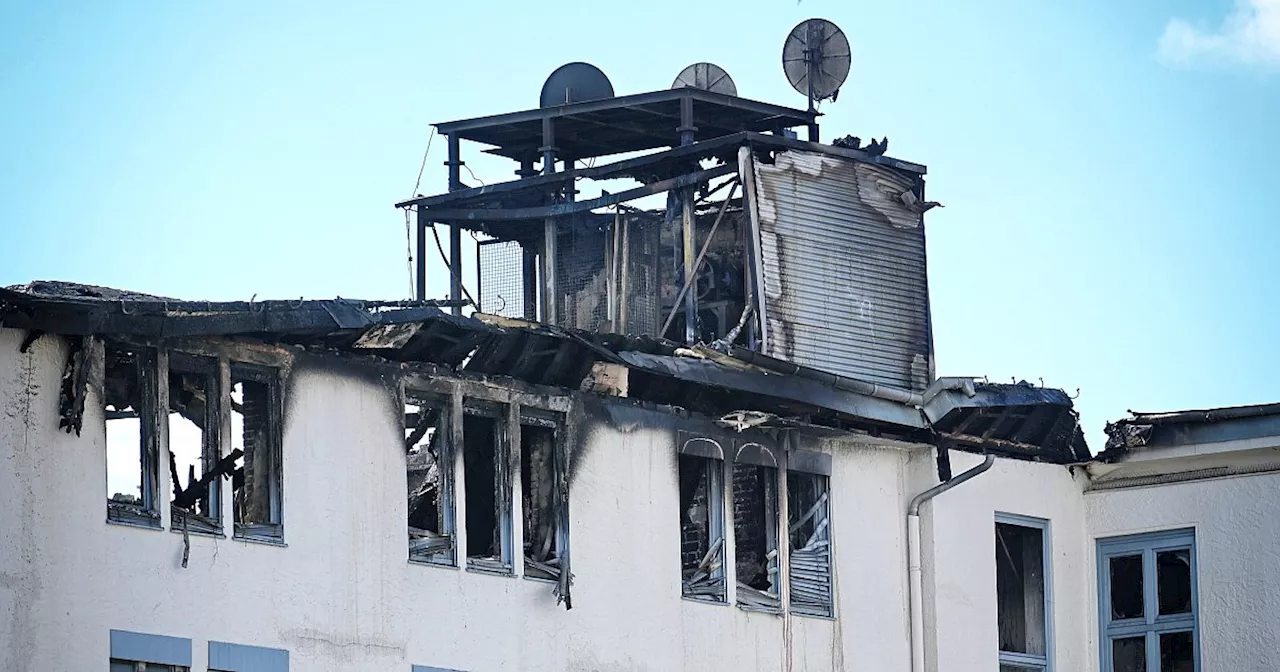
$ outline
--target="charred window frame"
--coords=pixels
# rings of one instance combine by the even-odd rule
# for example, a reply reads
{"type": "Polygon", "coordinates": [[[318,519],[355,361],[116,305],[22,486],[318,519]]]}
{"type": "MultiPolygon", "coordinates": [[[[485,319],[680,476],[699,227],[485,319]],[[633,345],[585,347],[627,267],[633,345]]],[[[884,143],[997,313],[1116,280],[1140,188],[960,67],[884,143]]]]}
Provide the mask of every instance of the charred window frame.
{"type": "Polygon", "coordinates": [[[159,445],[157,412],[158,392],[158,358],[156,349],[109,342],[104,347],[104,374],[101,398],[105,425],[107,516],[109,522],[160,529],[159,445]],[[119,491],[131,473],[136,493],[119,491]]]}
{"type": "Polygon", "coordinates": [[[232,361],[230,365],[230,381],[229,400],[232,422],[232,455],[237,455],[232,473],[233,528],[235,539],[281,543],[283,538],[282,386],[277,369],[232,361]]]}
{"type": "Polygon", "coordinates": [[[175,531],[223,535],[220,476],[231,471],[238,455],[220,456],[221,424],[220,366],[216,358],[171,351],[168,355],[168,400],[166,414],[170,472],[173,492],[171,499],[171,526],[175,531]],[[178,456],[174,449],[193,454],[185,475],[179,473],[178,456]],[[190,424],[199,434],[199,440],[194,440],[190,424]]]}
{"type": "Polygon", "coordinates": [[[455,457],[452,432],[452,402],[451,397],[408,389],[405,394],[404,418],[408,507],[408,548],[410,561],[456,567],[456,542],[454,492],[454,471],[455,457]]]}
{"type": "Polygon", "coordinates": [[[509,575],[513,573],[512,534],[512,489],[509,460],[510,450],[505,405],[477,400],[465,400],[463,407],[462,432],[467,568],[476,571],[509,575]]]}
{"type": "Polygon", "coordinates": [[[724,451],[721,442],[712,438],[680,432],[677,438],[679,444],[678,462],[680,532],[680,550],[682,577],[682,596],[688,599],[718,603],[727,603],[726,576],[724,561],[726,553],[724,498],[724,451]]]}
{"type": "Polygon", "coordinates": [[[731,487],[734,533],[734,562],[736,582],[736,603],[741,609],[774,613],[781,613],[781,586],[779,560],[779,544],[780,512],[778,494],[779,472],[777,455],[772,448],[757,442],[736,442],[731,487]]]}
{"type": "Polygon", "coordinates": [[[794,614],[833,618],[832,575],[833,571],[830,521],[830,491],[831,455],[794,451],[789,454],[786,479],[788,522],[788,555],[790,611],[794,614]]]}
{"type": "Polygon", "coordinates": [[[1049,521],[1010,514],[997,513],[995,519],[995,546],[997,617],[1000,670],[1013,672],[1050,670],[1052,603],[1050,597],[1050,544],[1049,521]]]}
{"type": "Polygon", "coordinates": [[[568,543],[568,513],[565,478],[567,458],[565,447],[565,426],[562,414],[522,406],[519,413],[520,473],[522,514],[524,577],[560,583],[565,568],[568,543]]]}

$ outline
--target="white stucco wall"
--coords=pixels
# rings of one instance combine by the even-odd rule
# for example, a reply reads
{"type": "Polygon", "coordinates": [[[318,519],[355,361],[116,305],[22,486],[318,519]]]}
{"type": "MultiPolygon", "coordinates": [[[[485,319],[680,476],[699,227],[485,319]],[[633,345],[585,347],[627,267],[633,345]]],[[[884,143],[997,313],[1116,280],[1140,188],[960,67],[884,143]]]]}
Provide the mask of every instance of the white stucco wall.
{"type": "MultiPolygon", "coordinates": [[[[974,672],[995,670],[998,666],[998,639],[996,597],[995,515],[1004,513],[1048,520],[1051,546],[1050,560],[1052,608],[1052,665],[1057,672],[1072,672],[1096,669],[1086,645],[1097,618],[1090,616],[1090,584],[1085,584],[1087,567],[1093,562],[1085,536],[1083,504],[1080,493],[1085,481],[1082,470],[1073,475],[1067,467],[999,458],[988,472],[939,496],[921,507],[924,561],[927,658],[929,672],[974,672]]],[[[953,472],[958,474],[982,462],[980,457],[952,452],[953,472]]]]}
{"type": "MultiPolygon", "coordinates": [[[[209,639],[288,649],[295,671],[407,670],[410,663],[471,670],[909,670],[910,660],[904,515],[910,497],[937,483],[932,449],[876,439],[798,439],[800,448],[832,453],[831,514],[837,595],[835,619],[775,616],[680,599],[675,415],[662,410],[629,409],[623,422],[593,425],[574,460],[570,502],[574,610],[557,608],[548,583],[412,564],[406,561],[404,457],[396,403],[386,384],[337,369],[296,368],[288,393],[284,449],[285,548],[193,535],[189,568],[180,568],[181,535],[105,523],[105,440],[99,399],[90,396],[81,437],[58,431],[58,391],[66,347],[58,338],[41,337],[26,355],[17,352],[22,333],[0,328],[0,669],[26,671],[103,669],[110,628],[192,638],[194,671],[204,671],[209,639]]],[[[989,472],[931,501],[922,508],[926,649],[930,672],[990,672],[997,660],[994,524],[998,511],[1050,521],[1053,669],[1062,672],[1098,670],[1095,544],[1100,537],[1193,526],[1197,533],[1203,670],[1280,670],[1280,647],[1270,625],[1280,617],[1280,537],[1271,521],[1280,499],[1280,476],[1263,475],[1084,494],[1085,474],[1061,466],[1000,459],[989,472]]],[[[979,463],[976,456],[952,452],[955,474],[979,463]]],[[[162,473],[161,492],[169,492],[168,473],[162,473]]]]}
{"type": "MultiPolygon", "coordinates": [[[[192,536],[189,568],[181,569],[182,535],[105,523],[105,441],[99,400],[90,396],[81,437],[57,431],[59,383],[66,347],[57,337],[40,338],[27,354],[18,354],[21,332],[0,330],[0,601],[0,669],[26,671],[104,669],[108,655],[110,628],[192,638],[194,671],[205,670],[209,639],[287,649],[295,671],[407,670],[410,663],[471,670],[908,670],[904,510],[912,469],[905,448],[823,443],[805,448],[834,451],[832,516],[838,595],[836,619],[774,616],[680,599],[676,466],[673,431],[621,425],[595,432],[577,458],[570,499],[574,610],[556,607],[549,584],[407,563],[404,456],[394,401],[386,388],[372,380],[303,368],[296,371],[289,392],[284,440],[285,547],[192,536]]],[[[165,472],[160,491],[170,492],[165,472]]],[[[671,414],[641,410],[661,419],[671,414]]]]}
{"type": "MultiPolygon", "coordinates": [[[[1084,497],[1088,533],[1092,539],[1113,536],[1192,527],[1196,530],[1201,668],[1207,672],[1226,670],[1245,672],[1273,672],[1280,668],[1280,641],[1276,624],[1280,622],[1280,529],[1275,522],[1280,511],[1280,474],[1264,474],[1110,491],[1091,492],[1084,497]]],[[[1086,585],[1096,585],[1096,569],[1091,562],[1086,585]]],[[[1095,629],[1097,620],[1095,587],[1093,604],[1095,629]]],[[[1090,654],[1098,658],[1096,636],[1090,654]]]]}

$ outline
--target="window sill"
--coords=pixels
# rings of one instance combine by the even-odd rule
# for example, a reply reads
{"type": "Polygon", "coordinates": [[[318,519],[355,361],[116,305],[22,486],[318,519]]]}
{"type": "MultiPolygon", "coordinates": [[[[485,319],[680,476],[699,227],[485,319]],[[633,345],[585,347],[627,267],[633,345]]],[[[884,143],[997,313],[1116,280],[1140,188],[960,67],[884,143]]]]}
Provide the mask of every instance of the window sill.
{"type": "Polygon", "coordinates": [[[499,561],[487,558],[468,558],[466,567],[466,571],[481,574],[514,578],[515,575],[512,566],[504,564],[499,561]]]}
{"type": "MultiPolygon", "coordinates": [[[[214,531],[189,527],[186,533],[194,537],[203,537],[217,539],[226,539],[226,533],[219,531],[214,531]]],[[[175,534],[181,535],[185,534],[180,523],[171,527],[170,531],[175,534]]]]}
{"type": "Polygon", "coordinates": [[[707,605],[725,607],[729,606],[726,598],[714,599],[706,597],[697,597],[682,595],[681,598],[683,601],[707,605]]]}
{"type": "Polygon", "coordinates": [[[745,612],[766,614],[776,616],[780,616],[784,613],[781,608],[774,608],[764,607],[740,603],[736,604],[737,608],[745,612]]]}
{"type": "Polygon", "coordinates": [[[810,618],[820,620],[834,621],[837,619],[833,616],[814,612],[810,612],[793,609],[791,611],[791,615],[806,618],[810,618]]]}
{"type": "Polygon", "coordinates": [[[283,548],[287,548],[289,545],[280,538],[258,536],[256,535],[244,535],[237,533],[233,535],[233,540],[243,542],[283,548]]]}
{"type": "Polygon", "coordinates": [[[456,563],[451,559],[434,560],[427,558],[410,556],[407,563],[415,565],[434,567],[446,569],[458,569],[456,563]]]}
{"type": "Polygon", "coordinates": [[[146,513],[125,509],[118,509],[109,507],[106,520],[108,524],[160,531],[164,529],[159,515],[146,513]]]}

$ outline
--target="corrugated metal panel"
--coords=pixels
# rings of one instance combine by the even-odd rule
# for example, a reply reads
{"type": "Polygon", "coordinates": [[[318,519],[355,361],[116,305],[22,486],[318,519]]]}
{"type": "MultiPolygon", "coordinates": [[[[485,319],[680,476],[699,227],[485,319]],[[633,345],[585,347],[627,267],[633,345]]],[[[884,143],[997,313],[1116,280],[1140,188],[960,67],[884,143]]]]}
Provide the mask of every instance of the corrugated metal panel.
{"type": "Polygon", "coordinates": [[[912,186],[909,179],[887,168],[821,154],[793,151],[780,154],[773,165],[755,162],[756,212],[760,234],[767,326],[767,354],[834,373],[905,388],[922,389],[928,384],[930,334],[924,233],[921,215],[906,208],[897,197],[912,186]]]}

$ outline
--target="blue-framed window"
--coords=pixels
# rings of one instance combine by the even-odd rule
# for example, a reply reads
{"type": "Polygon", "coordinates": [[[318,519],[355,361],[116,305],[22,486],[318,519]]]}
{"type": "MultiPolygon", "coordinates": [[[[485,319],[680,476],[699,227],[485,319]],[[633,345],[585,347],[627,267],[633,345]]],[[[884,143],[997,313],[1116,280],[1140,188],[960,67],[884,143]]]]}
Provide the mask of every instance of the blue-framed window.
{"type": "Polygon", "coordinates": [[[191,639],[118,630],[111,630],[109,634],[110,640],[110,661],[109,668],[111,672],[186,672],[191,665],[191,639]]]}
{"type": "Polygon", "coordinates": [[[1097,542],[1101,636],[1100,651],[1103,672],[1199,672],[1197,572],[1194,530],[1189,529],[1102,539],[1097,542]]]}
{"type": "Polygon", "coordinates": [[[289,672],[289,652],[286,650],[214,641],[209,641],[208,646],[208,668],[210,672],[289,672]]]}
{"type": "Polygon", "coordinates": [[[1052,611],[1049,522],[1041,519],[998,513],[995,520],[995,550],[998,635],[1000,672],[1045,672],[1052,669],[1049,652],[1052,648],[1052,611]]]}

